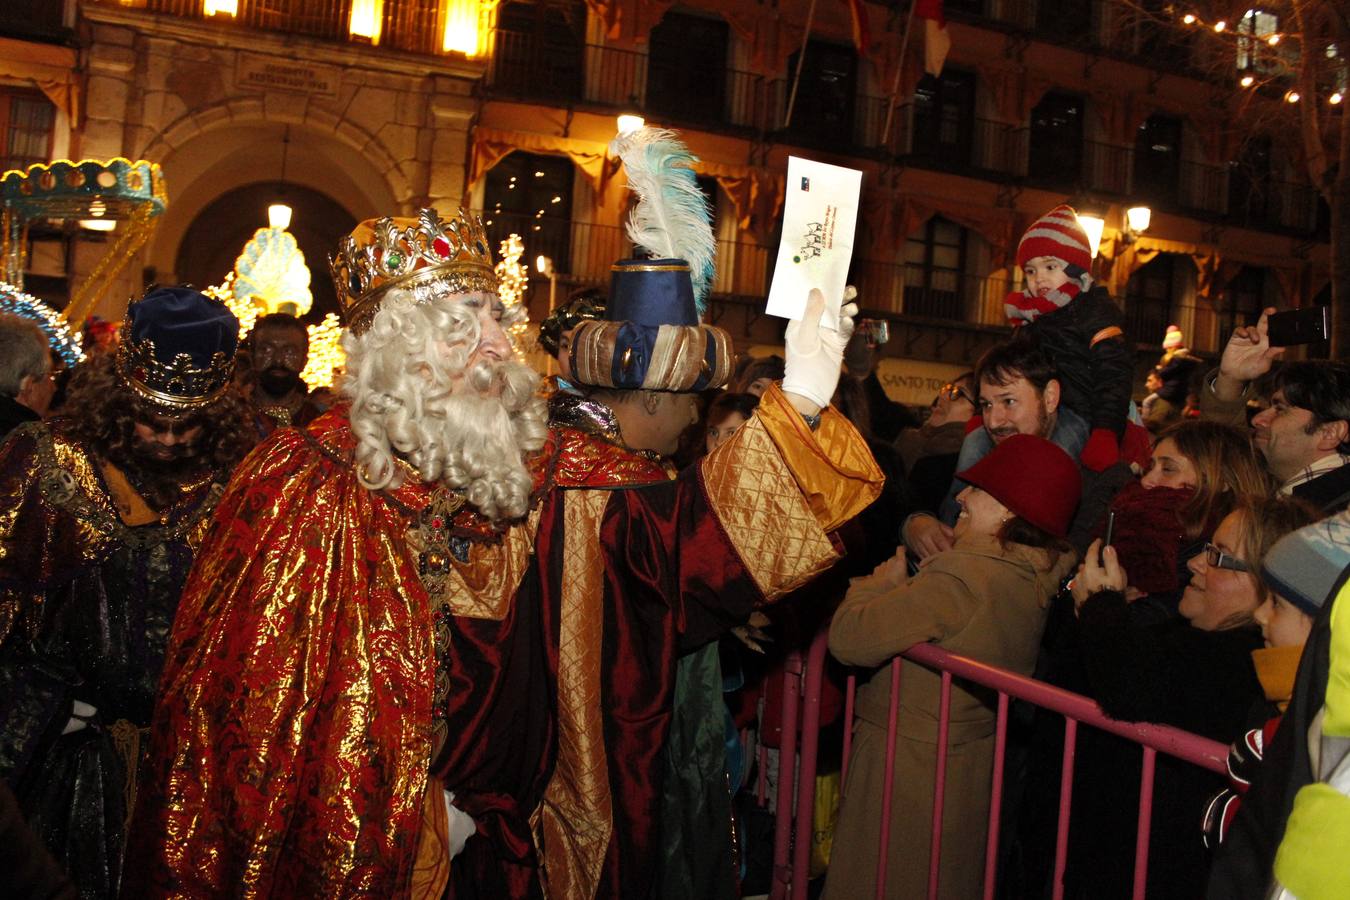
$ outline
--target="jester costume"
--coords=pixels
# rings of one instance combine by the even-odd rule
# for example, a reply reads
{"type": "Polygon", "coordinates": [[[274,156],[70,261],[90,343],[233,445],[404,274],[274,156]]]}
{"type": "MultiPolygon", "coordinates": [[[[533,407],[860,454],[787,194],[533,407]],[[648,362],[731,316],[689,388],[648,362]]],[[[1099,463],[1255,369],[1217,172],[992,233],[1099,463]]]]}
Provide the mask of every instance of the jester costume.
{"type": "MultiPolygon", "coordinates": [[[[228,468],[184,465],[185,476],[152,508],[132,469],[112,463],[106,450],[90,443],[71,418],[21,426],[0,449],[0,659],[0,772],[14,789],[28,822],[72,877],[84,898],[117,896],[126,824],[134,801],[139,750],[151,720],[156,688],[173,618],[189,568],[229,474],[228,468]]],[[[192,291],[163,288],[131,306],[117,371],[127,394],[99,395],[98,402],[119,406],[162,398],[143,409],[162,417],[211,410],[229,380],[238,325],[226,308],[192,291]],[[184,360],[171,376],[168,364],[181,352],[184,360]]],[[[71,411],[87,418],[96,412],[83,407],[71,411]]],[[[72,405],[85,395],[72,390],[72,405]]]]}

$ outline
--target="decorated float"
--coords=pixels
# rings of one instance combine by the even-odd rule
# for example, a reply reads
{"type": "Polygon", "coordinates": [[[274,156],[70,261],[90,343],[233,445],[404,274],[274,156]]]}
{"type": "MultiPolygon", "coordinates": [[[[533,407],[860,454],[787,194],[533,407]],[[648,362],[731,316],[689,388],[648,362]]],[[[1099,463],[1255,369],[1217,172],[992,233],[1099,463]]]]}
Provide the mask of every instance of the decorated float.
{"type": "Polygon", "coordinates": [[[77,331],[116,277],[151,237],[157,219],[166,209],[167,195],[161,169],[156,163],[115,158],[110,160],[57,161],[6,172],[0,178],[0,279],[20,292],[24,289],[23,274],[27,263],[28,233],[32,223],[44,220],[50,222],[78,221],[89,230],[115,232],[115,236],[94,269],[73,289],[69,303],[59,316],[77,331]]]}

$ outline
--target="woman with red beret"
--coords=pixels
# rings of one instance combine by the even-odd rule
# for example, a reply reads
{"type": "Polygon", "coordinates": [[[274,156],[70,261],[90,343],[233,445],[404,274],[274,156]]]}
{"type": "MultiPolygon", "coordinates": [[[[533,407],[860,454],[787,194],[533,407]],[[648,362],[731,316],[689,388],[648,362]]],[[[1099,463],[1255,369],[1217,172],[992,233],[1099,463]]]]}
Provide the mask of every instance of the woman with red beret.
{"type": "MultiPolygon", "coordinates": [[[[957,477],[970,484],[957,498],[961,508],[952,549],[934,556],[915,576],[907,578],[903,549],[868,577],[855,580],[832,622],[829,639],[831,652],[846,665],[878,666],[918,642],[933,642],[955,653],[1028,675],[1033,670],[1049,601],[1076,560],[1065,538],[1082,492],[1078,466],[1062,449],[1035,435],[1013,435],[957,477]]],[[[908,663],[901,680],[886,897],[909,898],[926,895],[940,695],[940,674],[908,663]]],[[[952,688],[939,887],[942,898],[980,897],[995,735],[995,715],[991,694],[957,685],[952,688]]],[[[884,783],[886,732],[890,699],[890,673],[882,668],[858,693],[854,736],[825,889],[826,900],[873,896],[884,783]]]]}

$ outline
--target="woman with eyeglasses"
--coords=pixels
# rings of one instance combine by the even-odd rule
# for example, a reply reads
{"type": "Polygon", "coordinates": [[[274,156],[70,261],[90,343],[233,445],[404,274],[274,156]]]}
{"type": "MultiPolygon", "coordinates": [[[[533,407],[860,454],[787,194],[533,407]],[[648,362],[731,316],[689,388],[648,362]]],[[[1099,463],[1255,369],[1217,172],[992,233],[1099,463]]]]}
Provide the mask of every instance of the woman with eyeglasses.
{"type": "MultiPolygon", "coordinates": [[[[1107,714],[1119,719],[1167,724],[1226,744],[1243,732],[1252,709],[1264,696],[1251,656],[1264,642],[1254,615],[1269,593],[1257,575],[1258,563],[1280,537],[1317,519],[1316,510],[1293,498],[1246,497],[1220,522],[1202,551],[1188,560],[1190,579],[1178,606],[1180,618],[1150,622],[1131,615],[1125,591],[1130,579],[1115,548],[1094,541],[1075,577],[1072,594],[1078,612],[1082,661],[1093,694],[1107,714]]],[[[1159,754],[1158,761],[1149,858],[1148,897],[1201,897],[1209,864],[1198,825],[1208,798],[1224,785],[1221,777],[1159,754]]],[[[1137,808],[1138,754],[1128,764],[1125,756],[1113,756],[1112,784],[1103,786],[1114,802],[1093,804],[1091,815],[1077,816],[1065,882],[1067,897],[1107,898],[1131,893],[1137,808]]],[[[1101,773],[1100,760],[1080,759],[1081,767],[1101,773]]],[[[1076,786],[1088,788],[1081,776],[1076,786]]]]}
{"type": "MultiPolygon", "coordinates": [[[[1187,563],[1213,535],[1218,524],[1245,497],[1271,495],[1274,487],[1247,435],[1229,426],[1213,422],[1189,421],[1164,429],[1153,448],[1150,466],[1141,479],[1126,485],[1113,499],[1109,508],[1114,517],[1112,544],[1131,579],[1125,593],[1133,616],[1157,620],[1178,616],[1177,607],[1190,576],[1187,563]]],[[[1106,532],[1104,520],[1097,535],[1106,532]]]]}

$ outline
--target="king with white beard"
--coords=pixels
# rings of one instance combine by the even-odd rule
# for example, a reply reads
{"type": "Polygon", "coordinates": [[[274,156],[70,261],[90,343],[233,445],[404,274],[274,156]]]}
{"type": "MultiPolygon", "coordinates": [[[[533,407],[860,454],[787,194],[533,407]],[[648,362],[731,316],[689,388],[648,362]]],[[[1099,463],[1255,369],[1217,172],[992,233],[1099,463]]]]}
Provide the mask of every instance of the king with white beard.
{"type": "MultiPolygon", "coordinates": [[[[450,220],[424,209],[417,219],[382,219],[358,225],[333,260],[348,327],[346,401],[302,431],[281,429],[245,461],[222,501],[183,598],[168,656],[128,864],[130,896],[618,897],[648,894],[657,839],[654,813],[677,654],[745,620],[751,610],[812,578],[838,558],[829,534],[879,495],[881,476],[865,446],[845,420],[809,397],[832,395],[843,341],[807,322],[789,342],[807,362],[796,370],[801,393],[771,389],[755,418],[718,452],[672,481],[658,463],[592,433],[546,425],[536,375],[513,361],[482,224],[464,213],[450,220]]],[[[724,334],[693,362],[685,391],[719,386],[731,369],[724,334]]]]}

